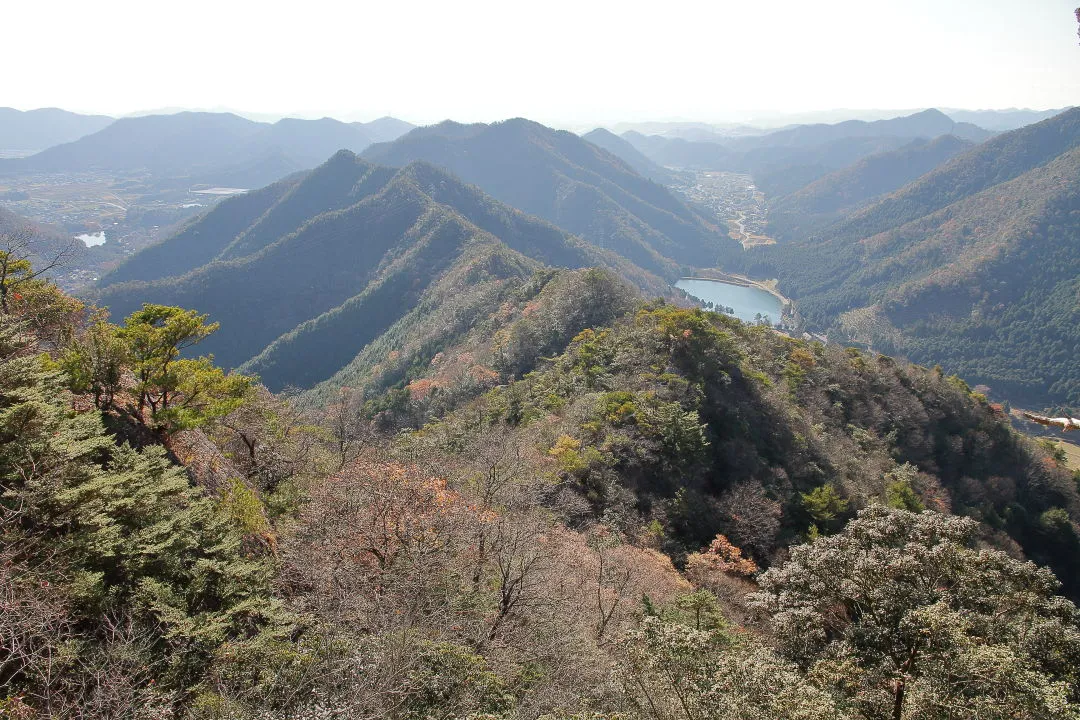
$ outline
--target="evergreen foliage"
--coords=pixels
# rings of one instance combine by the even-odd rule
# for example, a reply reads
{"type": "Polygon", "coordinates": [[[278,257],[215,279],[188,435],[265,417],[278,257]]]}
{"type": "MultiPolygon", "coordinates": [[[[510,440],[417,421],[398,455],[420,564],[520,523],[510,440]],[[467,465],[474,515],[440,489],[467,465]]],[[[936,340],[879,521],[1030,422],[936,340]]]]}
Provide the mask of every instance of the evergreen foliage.
{"type": "Polygon", "coordinates": [[[2,479],[0,552],[5,596],[21,602],[22,613],[4,619],[5,650],[0,651],[0,680],[6,689],[17,688],[21,699],[56,716],[86,716],[98,701],[124,708],[130,717],[144,717],[185,698],[206,681],[210,663],[225,647],[265,642],[290,622],[270,593],[271,567],[265,557],[244,550],[242,531],[203,490],[191,487],[185,472],[168,461],[160,446],[138,451],[106,435],[98,412],[72,413],[66,396],[67,379],[35,346],[34,338],[10,315],[0,318],[0,475],[2,479]],[[48,596],[51,615],[41,618],[42,596],[48,596]],[[32,594],[19,588],[29,579],[39,586],[32,594]]]}

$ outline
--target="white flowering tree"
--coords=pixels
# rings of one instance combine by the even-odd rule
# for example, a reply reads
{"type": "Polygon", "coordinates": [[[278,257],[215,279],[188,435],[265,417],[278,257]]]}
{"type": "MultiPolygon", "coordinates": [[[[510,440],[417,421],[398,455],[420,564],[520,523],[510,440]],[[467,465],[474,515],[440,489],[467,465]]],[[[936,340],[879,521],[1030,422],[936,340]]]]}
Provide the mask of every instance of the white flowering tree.
{"type": "Polygon", "coordinates": [[[788,562],[759,576],[760,591],[751,602],[766,615],[783,654],[824,687],[830,687],[863,717],[902,720],[1041,718],[1079,718],[1080,612],[1072,602],[1055,594],[1060,584],[1049,570],[976,545],[978,525],[971,519],[873,506],[865,509],[841,533],[794,548],[788,562]]]}

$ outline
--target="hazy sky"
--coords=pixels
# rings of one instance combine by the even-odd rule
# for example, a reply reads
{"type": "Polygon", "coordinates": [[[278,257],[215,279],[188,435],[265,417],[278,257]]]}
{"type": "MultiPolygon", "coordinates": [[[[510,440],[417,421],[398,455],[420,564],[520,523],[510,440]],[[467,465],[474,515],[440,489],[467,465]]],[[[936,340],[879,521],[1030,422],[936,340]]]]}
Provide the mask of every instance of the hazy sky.
{"type": "Polygon", "coordinates": [[[572,0],[436,0],[324,1],[170,0],[98,1],[4,0],[0,104],[25,109],[48,106],[116,114],[161,107],[232,108],[253,112],[369,119],[389,113],[421,124],[447,118],[486,121],[521,115],[548,122],[579,123],[658,119],[740,120],[767,114],[840,108],[1003,107],[1055,108],[1080,102],[1080,50],[1073,10],[1080,0],[799,0],[663,0],[659,2],[572,0]]]}

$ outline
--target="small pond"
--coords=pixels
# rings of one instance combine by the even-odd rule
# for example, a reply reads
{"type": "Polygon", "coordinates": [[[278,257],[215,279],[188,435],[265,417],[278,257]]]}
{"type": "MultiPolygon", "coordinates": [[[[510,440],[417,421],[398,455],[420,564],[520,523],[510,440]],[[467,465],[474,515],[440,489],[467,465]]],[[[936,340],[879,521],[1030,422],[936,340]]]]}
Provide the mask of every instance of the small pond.
{"type": "Polygon", "coordinates": [[[103,230],[96,233],[84,233],[75,236],[77,240],[82,241],[86,247],[100,246],[106,243],[106,236],[103,230]]]}
{"type": "Polygon", "coordinates": [[[781,317],[783,305],[780,299],[771,293],[756,287],[746,287],[713,280],[684,278],[675,283],[677,287],[703,302],[711,302],[718,307],[732,308],[734,316],[746,322],[753,322],[758,314],[765,316],[773,324],[778,323],[781,317]]]}

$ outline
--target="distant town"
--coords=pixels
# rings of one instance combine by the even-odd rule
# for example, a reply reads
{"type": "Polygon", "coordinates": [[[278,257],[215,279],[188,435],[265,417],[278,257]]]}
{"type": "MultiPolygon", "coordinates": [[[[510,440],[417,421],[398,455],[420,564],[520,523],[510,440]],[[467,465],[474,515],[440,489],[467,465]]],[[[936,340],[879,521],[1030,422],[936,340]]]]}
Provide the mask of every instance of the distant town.
{"type": "Polygon", "coordinates": [[[699,171],[683,175],[683,181],[672,185],[674,189],[699,206],[703,206],[715,212],[717,219],[728,227],[730,236],[747,248],[759,245],[775,244],[775,240],[765,234],[768,215],[766,197],[757,188],[750,174],[719,171],[699,171]]]}

